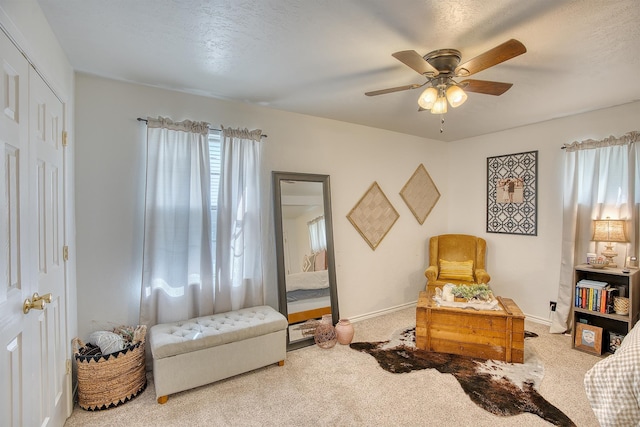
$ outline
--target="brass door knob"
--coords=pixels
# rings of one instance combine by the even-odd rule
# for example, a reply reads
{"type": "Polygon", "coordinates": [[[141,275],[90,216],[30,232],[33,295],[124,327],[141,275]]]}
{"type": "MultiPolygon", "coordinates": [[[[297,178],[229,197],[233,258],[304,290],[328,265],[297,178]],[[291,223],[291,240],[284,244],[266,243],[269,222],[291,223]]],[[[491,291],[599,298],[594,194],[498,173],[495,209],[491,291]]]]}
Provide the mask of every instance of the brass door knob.
{"type": "Polygon", "coordinates": [[[48,293],[44,295],[39,295],[36,291],[31,298],[32,299],[26,298],[23,304],[23,313],[26,314],[32,309],[43,310],[46,303],[51,303],[52,299],[52,294],[48,293]]]}
{"type": "Polygon", "coordinates": [[[50,293],[48,293],[44,295],[39,295],[37,292],[33,294],[32,298],[33,302],[39,301],[40,300],[44,300],[45,303],[51,303],[52,299],[52,294],[50,293]]]}
{"type": "Polygon", "coordinates": [[[32,299],[26,298],[23,304],[23,313],[26,314],[32,309],[34,309],[43,310],[45,305],[45,301],[42,299],[35,301],[30,300],[32,299]]]}

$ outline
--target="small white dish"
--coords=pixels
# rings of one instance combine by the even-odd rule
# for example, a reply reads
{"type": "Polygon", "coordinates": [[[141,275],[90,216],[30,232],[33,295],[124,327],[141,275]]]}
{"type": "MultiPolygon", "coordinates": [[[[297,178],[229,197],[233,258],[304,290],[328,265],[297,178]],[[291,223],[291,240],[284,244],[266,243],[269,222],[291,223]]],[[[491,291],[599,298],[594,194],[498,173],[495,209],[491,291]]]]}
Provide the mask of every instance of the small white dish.
{"type": "Polygon", "coordinates": [[[596,269],[601,269],[605,268],[608,264],[609,263],[592,263],[591,262],[590,267],[596,269]]]}

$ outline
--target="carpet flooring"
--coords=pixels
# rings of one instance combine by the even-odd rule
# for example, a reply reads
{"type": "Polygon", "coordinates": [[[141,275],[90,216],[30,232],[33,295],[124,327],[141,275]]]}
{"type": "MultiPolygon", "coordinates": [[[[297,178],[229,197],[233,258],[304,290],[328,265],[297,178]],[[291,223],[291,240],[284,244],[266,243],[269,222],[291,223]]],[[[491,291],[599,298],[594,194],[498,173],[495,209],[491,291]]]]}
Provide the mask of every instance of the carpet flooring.
{"type": "MultiPolygon", "coordinates": [[[[165,427],[184,426],[452,426],[497,427],[505,426],[536,427],[553,425],[538,416],[530,413],[504,417],[495,415],[478,406],[469,398],[453,375],[442,374],[435,369],[428,369],[400,375],[386,371],[369,355],[352,349],[347,345],[337,345],[329,350],[313,346],[289,352],[284,366],[272,365],[205,386],[171,395],[165,405],[157,405],[152,374],[146,390],[134,399],[116,408],[94,412],[85,411],[76,406],[66,423],[67,427],[124,426],[128,427],[151,426],[165,427]]],[[[584,373],[601,358],[571,349],[570,336],[548,333],[548,326],[525,320],[525,328],[540,336],[526,342],[539,357],[544,368],[544,376],[538,388],[539,393],[580,427],[597,427],[598,423],[588,403],[583,386],[584,373]]],[[[355,331],[354,342],[387,341],[394,331],[415,323],[415,306],[353,323],[355,331]]]]}
{"type": "MultiPolygon", "coordinates": [[[[369,354],[374,357],[382,368],[393,373],[407,373],[427,369],[435,369],[443,374],[450,374],[454,376],[464,391],[474,403],[495,415],[510,416],[526,413],[535,414],[557,426],[574,427],[575,425],[564,413],[544,399],[537,391],[538,386],[542,379],[544,370],[540,360],[532,349],[525,344],[525,363],[508,363],[449,354],[430,352],[417,349],[415,345],[415,327],[409,327],[394,333],[388,341],[376,342],[357,342],[351,344],[351,348],[369,354]]],[[[533,339],[538,334],[528,333],[526,340],[533,339]]]]}

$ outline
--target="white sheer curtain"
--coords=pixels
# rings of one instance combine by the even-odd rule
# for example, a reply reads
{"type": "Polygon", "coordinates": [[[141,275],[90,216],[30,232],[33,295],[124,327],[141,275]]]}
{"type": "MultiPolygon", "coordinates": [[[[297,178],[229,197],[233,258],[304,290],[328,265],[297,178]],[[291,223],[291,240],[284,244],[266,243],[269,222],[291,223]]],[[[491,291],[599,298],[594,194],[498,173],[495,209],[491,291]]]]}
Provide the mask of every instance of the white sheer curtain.
{"type": "Polygon", "coordinates": [[[213,277],[211,243],[210,178],[207,123],[186,121],[177,123],[165,118],[147,119],[147,159],[142,286],[140,313],[140,323],[150,326],[155,324],[187,319],[213,313],[213,277]]]}
{"type": "Polygon", "coordinates": [[[222,165],[218,201],[216,264],[215,311],[222,312],[264,304],[263,283],[262,252],[260,171],[261,157],[261,130],[252,131],[237,129],[223,129],[222,135],[221,160],[222,165]]]}
{"type": "Polygon", "coordinates": [[[307,223],[308,227],[310,242],[310,247],[313,252],[318,252],[326,249],[326,232],[324,216],[320,216],[307,223]]]}
{"type": "Polygon", "coordinates": [[[602,252],[591,239],[592,235],[592,220],[610,217],[614,219],[627,219],[630,244],[617,243],[618,256],[617,263],[623,266],[625,254],[637,254],[638,232],[638,203],[640,203],[640,147],[637,143],[640,139],[640,132],[630,132],[619,138],[611,137],[600,141],[588,140],[565,145],[566,151],[564,169],[562,251],[561,269],[559,283],[558,304],[549,330],[553,333],[562,333],[571,328],[569,315],[572,304],[571,298],[573,286],[573,267],[586,261],[586,252],[602,252]]]}

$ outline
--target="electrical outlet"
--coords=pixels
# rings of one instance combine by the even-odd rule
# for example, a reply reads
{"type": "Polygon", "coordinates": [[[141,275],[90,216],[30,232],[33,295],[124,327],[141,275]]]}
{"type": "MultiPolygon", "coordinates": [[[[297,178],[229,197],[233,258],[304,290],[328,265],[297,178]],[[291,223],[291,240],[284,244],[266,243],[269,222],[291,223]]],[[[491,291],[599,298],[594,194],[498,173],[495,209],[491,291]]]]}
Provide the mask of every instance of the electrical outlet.
{"type": "Polygon", "coordinates": [[[551,311],[555,311],[556,309],[557,302],[553,301],[551,301],[550,300],[549,305],[551,311]]]}

